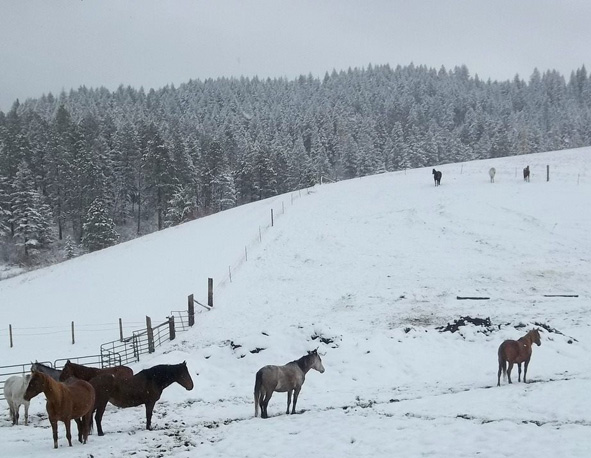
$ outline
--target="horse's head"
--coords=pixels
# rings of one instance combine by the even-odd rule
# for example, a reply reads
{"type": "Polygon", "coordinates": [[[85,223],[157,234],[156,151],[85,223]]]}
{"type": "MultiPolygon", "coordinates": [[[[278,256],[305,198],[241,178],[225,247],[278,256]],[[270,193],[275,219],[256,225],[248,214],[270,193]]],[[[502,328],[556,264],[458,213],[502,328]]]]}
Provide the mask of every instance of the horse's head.
{"type": "Polygon", "coordinates": [[[322,373],[325,371],[321,358],[317,351],[317,349],[316,349],[312,351],[308,351],[308,355],[311,356],[311,362],[310,367],[322,373]]]}
{"type": "Polygon", "coordinates": [[[194,387],[193,381],[190,375],[189,371],[187,367],[186,361],[182,362],[184,363],[179,364],[179,370],[177,375],[176,382],[183,386],[187,390],[191,391],[194,387]]]}
{"type": "Polygon", "coordinates": [[[32,372],[27,388],[23,396],[24,400],[29,401],[43,391],[45,384],[44,374],[37,372],[32,372]]]}
{"type": "Polygon", "coordinates": [[[530,333],[531,334],[532,342],[539,346],[541,345],[541,342],[539,330],[538,328],[534,328],[530,333]]]}
{"type": "Polygon", "coordinates": [[[66,364],[63,366],[61,374],[59,378],[60,381],[64,381],[70,378],[75,376],[74,371],[74,369],[70,360],[67,360],[66,364]]]}

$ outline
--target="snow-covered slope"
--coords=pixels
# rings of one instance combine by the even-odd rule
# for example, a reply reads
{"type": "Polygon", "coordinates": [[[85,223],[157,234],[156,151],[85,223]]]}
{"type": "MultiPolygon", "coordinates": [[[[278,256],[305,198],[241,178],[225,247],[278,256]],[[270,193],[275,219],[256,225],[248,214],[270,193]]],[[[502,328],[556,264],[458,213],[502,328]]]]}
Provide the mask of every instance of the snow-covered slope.
{"type": "MultiPolygon", "coordinates": [[[[411,170],[319,186],[292,202],[291,194],[241,207],[46,269],[0,282],[2,321],[41,335],[40,326],[64,326],[68,332],[71,319],[82,324],[117,322],[117,318],[140,323],[146,314],[157,317],[184,307],[189,292],[203,298],[208,275],[221,280],[249,246],[248,259],[233,271],[232,282],[217,288],[215,309],[198,315],[196,327],[136,365],[135,370],[161,363],[188,362],[196,387],[189,393],[177,385],[168,388],[155,408],[154,431],[143,431],[143,408],[119,410],[110,405],[103,420],[106,437],[91,436],[88,444],[67,448],[60,428],[61,453],[71,456],[258,456],[295,457],[307,452],[323,456],[513,456],[520,452],[540,456],[589,456],[591,452],[591,365],[590,308],[591,148],[580,149],[442,166],[442,185],[434,188],[430,169],[411,170]],[[276,393],[269,404],[270,420],[253,419],[254,373],[264,364],[283,364],[318,346],[327,372],[309,372],[297,405],[301,415],[285,416],[285,394],[276,393]],[[536,323],[561,332],[542,331],[542,345],[535,348],[527,376],[532,383],[496,386],[498,345],[505,339],[517,339],[536,323]],[[457,333],[439,332],[437,328],[465,315],[491,319],[490,329],[466,325],[457,333]],[[278,214],[285,210],[257,244],[259,227],[267,227],[271,207],[278,214]],[[531,183],[523,182],[520,170],[528,164],[532,172],[531,183]],[[456,296],[486,296],[490,300],[460,301],[456,296]],[[489,183],[488,170],[492,165],[497,169],[496,184],[489,183]],[[579,295],[575,298],[546,297],[560,294],[579,295]],[[550,165],[551,180],[546,183],[546,165],[550,165]]],[[[11,363],[96,352],[101,341],[117,338],[117,330],[85,333],[80,325],[75,352],[67,334],[21,337],[10,350],[5,336],[0,358],[11,363]]],[[[44,456],[54,452],[41,398],[32,402],[33,426],[9,427],[7,407],[0,416],[0,441],[11,456],[44,456]]]]}

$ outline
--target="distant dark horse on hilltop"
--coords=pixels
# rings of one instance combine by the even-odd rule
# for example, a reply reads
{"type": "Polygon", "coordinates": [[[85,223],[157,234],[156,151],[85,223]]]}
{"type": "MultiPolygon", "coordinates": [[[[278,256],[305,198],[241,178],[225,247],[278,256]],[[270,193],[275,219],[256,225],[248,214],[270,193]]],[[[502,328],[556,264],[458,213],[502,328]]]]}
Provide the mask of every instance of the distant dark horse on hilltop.
{"type": "Polygon", "coordinates": [[[433,169],[432,172],[434,178],[435,186],[439,186],[442,176],[442,172],[435,169],[433,169]]]}
{"type": "Polygon", "coordinates": [[[527,166],[523,169],[523,173],[524,181],[529,182],[530,180],[530,171],[529,166],[527,166]]]}

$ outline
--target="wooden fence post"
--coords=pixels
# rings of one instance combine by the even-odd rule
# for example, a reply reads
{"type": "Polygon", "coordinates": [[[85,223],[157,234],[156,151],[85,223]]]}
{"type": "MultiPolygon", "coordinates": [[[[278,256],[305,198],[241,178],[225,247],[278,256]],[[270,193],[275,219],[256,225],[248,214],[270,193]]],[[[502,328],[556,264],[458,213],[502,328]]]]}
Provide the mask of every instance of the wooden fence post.
{"type": "Polygon", "coordinates": [[[213,278],[208,278],[208,306],[213,307],[214,305],[214,295],[213,282],[213,278]]]}
{"type": "Polygon", "coordinates": [[[171,341],[175,339],[176,335],[175,330],[175,319],[173,315],[172,315],[168,318],[169,328],[169,333],[170,339],[171,341]]]}
{"type": "Polygon", "coordinates": [[[151,324],[151,318],[148,316],[146,316],[146,327],[148,342],[148,352],[152,354],[155,350],[154,343],[153,330],[151,324]]]}
{"type": "Polygon", "coordinates": [[[274,225],[274,216],[273,209],[271,209],[271,227],[275,226],[274,225]]]}
{"type": "Polygon", "coordinates": [[[191,328],[194,324],[195,320],[194,301],[194,297],[193,294],[192,294],[188,296],[188,324],[191,328]]]}
{"type": "Polygon", "coordinates": [[[247,248],[245,245],[245,261],[248,261],[248,255],[247,248]]]}
{"type": "Polygon", "coordinates": [[[547,182],[549,181],[550,169],[549,165],[547,165],[547,182]]]}
{"type": "Polygon", "coordinates": [[[119,324],[120,338],[121,343],[123,340],[123,329],[122,320],[123,319],[119,318],[119,324]]]}
{"type": "Polygon", "coordinates": [[[13,325],[9,324],[9,334],[10,344],[10,348],[13,348],[13,341],[12,326],[13,325]]]}
{"type": "Polygon", "coordinates": [[[71,330],[72,344],[75,344],[75,338],[74,325],[74,321],[72,321],[71,324],[71,330]]]}

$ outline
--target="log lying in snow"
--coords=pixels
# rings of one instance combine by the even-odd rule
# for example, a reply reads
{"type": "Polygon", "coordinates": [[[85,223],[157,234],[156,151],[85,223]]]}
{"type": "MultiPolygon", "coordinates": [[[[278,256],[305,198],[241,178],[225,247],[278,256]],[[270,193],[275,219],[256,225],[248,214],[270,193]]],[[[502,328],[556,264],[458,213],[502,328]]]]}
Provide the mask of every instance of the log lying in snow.
{"type": "Polygon", "coordinates": [[[489,297],[469,297],[457,296],[457,300],[488,300],[491,298],[489,297]]]}
{"type": "Polygon", "coordinates": [[[576,298],[580,296],[577,294],[572,295],[566,294],[545,294],[544,297],[561,297],[576,298]]]}

